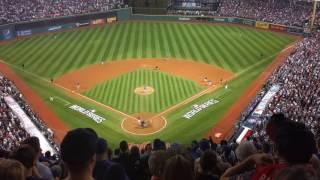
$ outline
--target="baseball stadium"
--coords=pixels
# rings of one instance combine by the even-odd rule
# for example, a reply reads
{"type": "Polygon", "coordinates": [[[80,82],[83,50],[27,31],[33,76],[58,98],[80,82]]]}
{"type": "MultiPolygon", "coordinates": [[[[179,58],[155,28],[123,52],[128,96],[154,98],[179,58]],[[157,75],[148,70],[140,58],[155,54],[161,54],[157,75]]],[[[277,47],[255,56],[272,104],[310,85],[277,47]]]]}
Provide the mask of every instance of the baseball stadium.
{"type": "MultiPolygon", "coordinates": [[[[23,153],[42,152],[44,157],[34,155],[37,162],[44,164],[50,173],[39,172],[26,177],[36,177],[44,179],[88,179],[92,176],[96,179],[173,179],[227,179],[240,173],[235,171],[247,162],[257,163],[251,167],[261,166],[262,159],[279,157],[289,164],[278,169],[289,169],[287,174],[254,170],[251,176],[240,176],[244,179],[258,179],[264,176],[286,178],[303,167],[291,167],[291,164],[304,164],[312,160],[317,166],[313,167],[315,172],[320,165],[319,155],[320,143],[320,28],[319,7],[317,1],[303,1],[283,0],[279,1],[247,0],[127,0],[123,1],[91,0],[85,1],[77,0],[45,1],[35,0],[17,1],[0,0],[0,48],[1,129],[0,148],[0,168],[6,169],[1,163],[20,163],[27,169],[23,153]],[[99,161],[111,163],[103,166],[97,171],[99,161]],[[90,164],[93,156],[95,165],[93,173],[90,164]],[[220,167],[219,171],[206,167],[210,165],[220,167]],[[60,163],[65,164],[68,170],[63,169],[60,163]],[[11,151],[13,156],[4,156],[11,151]]],[[[318,173],[313,173],[315,179],[320,178],[318,173]]]]}

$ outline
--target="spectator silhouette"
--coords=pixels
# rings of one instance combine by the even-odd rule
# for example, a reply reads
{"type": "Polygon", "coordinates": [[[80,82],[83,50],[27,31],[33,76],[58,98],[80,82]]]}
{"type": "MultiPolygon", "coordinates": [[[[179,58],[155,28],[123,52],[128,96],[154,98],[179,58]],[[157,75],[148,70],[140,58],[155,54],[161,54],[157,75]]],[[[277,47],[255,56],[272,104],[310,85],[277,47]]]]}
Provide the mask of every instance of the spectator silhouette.
{"type": "Polygon", "coordinates": [[[88,180],[93,179],[92,175],[96,159],[96,146],[98,138],[96,133],[92,129],[84,128],[80,128],[69,131],[64,138],[61,144],[61,158],[65,163],[69,171],[68,177],[65,179],[70,180],[88,180]]]}

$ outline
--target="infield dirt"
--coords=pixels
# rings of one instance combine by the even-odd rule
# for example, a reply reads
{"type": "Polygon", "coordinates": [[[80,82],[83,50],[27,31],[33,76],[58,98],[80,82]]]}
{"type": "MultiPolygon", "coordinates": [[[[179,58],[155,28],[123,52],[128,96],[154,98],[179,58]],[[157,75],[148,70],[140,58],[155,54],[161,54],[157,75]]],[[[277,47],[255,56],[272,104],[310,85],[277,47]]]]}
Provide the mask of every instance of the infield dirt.
{"type": "MultiPolygon", "coordinates": [[[[213,91],[221,87],[221,83],[230,80],[234,78],[234,74],[216,66],[186,60],[170,59],[131,59],[121,61],[103,62],[85,67],[81,69],[68,73],[55,80],[56,83],[63,87],[79,93],[86,91],[102,82],[113,79],[126,73],[134,71],[141,68],[164,72],[169,74],[187,79],[192,80],[202,86],[207,87],[204,91],[200,92],[189,98],[157,114],[151,114],[147,112],[140,112],[139,115],[148,121],[148,126],[144,128],[139,127],[137,117],[133,115],[127,115],[121,124],[121,127],[125,132],[137,135],[146,135],[153,134],[162,130],[165,126],[165,120],[163,116],[168,113],[205,94],[213,91]],[[213,82],[210,86],[208,82],[213,82]]],[[[117,112],[117,110],[110,107],[110,110],[117,112]]]]}
{"type": "Polygon", "coordinates": [[[204,80],[205,76],[209,80],[210,80],[215,84],[219,83],[221,79],[224,80],[231,79],[234,75],[233,73],[225,70],[219,67],[207,64],[195,62],[190,60],[168,59],[155,59],[147,58],[145,59],[131,59],[119,61],[114,61],[101,63],[88,66],[75,71],[70,72],[61,76],[55,80],[55,84],[56,83],[66,88],[76,91],[78,90],[76,86],[78,82],[80,84],[80,88],[78,92],[82,92],[86,91],[102,82],[113,79],[123,74],[134,71],[141,68],[156,70],[187,79],[192,80],[202,86],[206,86],[207,84],[204,80]]]}

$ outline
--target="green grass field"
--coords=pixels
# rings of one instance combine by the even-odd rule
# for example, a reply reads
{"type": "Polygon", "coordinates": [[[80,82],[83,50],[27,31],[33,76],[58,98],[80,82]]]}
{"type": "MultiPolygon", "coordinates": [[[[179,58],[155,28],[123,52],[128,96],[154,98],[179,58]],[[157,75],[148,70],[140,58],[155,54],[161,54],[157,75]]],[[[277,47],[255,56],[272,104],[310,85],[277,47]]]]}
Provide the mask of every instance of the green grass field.
{"type": "MultiPolygon", "coordinates": [[[[112,146],[117,145],[120,140],[125,139],[131,142],[143,142],[158,137],[171,142],[176,141],[187,143],[204,135],[228,109],[248,86],[263,70],[284,47],[294,40],[292,37],[271,32],[261,31],[233,26],[223,26],[203,24],[187,24],[167,22],[128,22],[94,28],[77,30],[72,32],[65,32],[56,34],[38,36],[0,46],[0,58],[6,61],[46,102],[70,128],[79,127],[92,127],[102,136],[107,138],[112,146]],[[125,133],[120,129],[121,116],[109,111],[102,107],[91,103],[70,97],[61,89],[52,87],[47,81],[43,81],[40,77],[47,79],[60,76],[66,73],[104,60],[111,61],[123,60],[135,58],[175,58],[192,60],[198,62],[215,65],[233,72],[238,76],[230,84],[230,90],[219,89],[196,100],[171,113],[167,116],[168,126],[162,131],[156,134],[148,136],[133,136],[125,133]],[[106,117],[106,121],[99,125],[78,113],[74,112],[63,106],[62,102],[57,101],[53,102],[48,101],[48,96],[55,96],[75,104],[79,104],[88,109],[96,109],[99,115],[106,117]],[[182,115],[195,103],[203,102],[213,97],[219,99],[219,103],[203,111],[190,120],[183,119],[182,115]],[[25,64],[25,69],[21,70],[21,64],[25,64]]],[[[116,97],[121,96],[123,92],[112,92],[112,86],[117,85],[128,84],[130,78],[137,79],[134,72],[103,83],[84,94],[106,104],[113,105],[126,112],[133,113],[140,110],[141,102],[138,109],[132,104],[121,106],[129,98],[123,98],[119,102],[116,97]]],[[[180,79],[178,85],[172,88],[178,95],[174,100],[167,89],[163,89],[163,94],[158,95],[161,103],[149,104],[146,110],[156,112],[199,91],[199,87],[185,80],[180,79]],[[179,88],[187,86],[193,89],[180,95],[179,88]]],[[[158,86],[162,83],[176,84],[177,78],[163,74],[158,77],[166,77],[172,80],[162,80],[153,85],[158,86]]],[[[133,83],[127,86],[132,89],[133,83]]],[[[151,72],[140,71],[147,74],[151,72]]]]}
{"type": "Polygon", "coordinates": [[[156,113],[162,111],[175,104],[193,95],[203,89],[199,85],[192,81],[173,76],[166,73],[163,73],[158,71],[142,69],[137,70],[123,75],[114,79],[98,85],[83,94],[100,102],[127,113],[132,114],[142,112],[149,112],[156,113]],[[143,96],[133,93],[136,87],[144,87],[144,85],[153,87],[156,91],[152,94],[147,96],[143,96]]]}

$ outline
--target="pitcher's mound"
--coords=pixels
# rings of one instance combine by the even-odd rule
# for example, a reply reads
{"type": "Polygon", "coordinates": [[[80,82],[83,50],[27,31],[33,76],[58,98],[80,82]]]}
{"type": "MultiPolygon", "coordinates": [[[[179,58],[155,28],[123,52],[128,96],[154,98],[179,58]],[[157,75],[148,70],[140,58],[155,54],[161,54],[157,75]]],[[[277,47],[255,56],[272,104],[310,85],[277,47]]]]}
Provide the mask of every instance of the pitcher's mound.
{"type": "Polygon", "coordinates": [[[153,93],[154,93],[154,88],[153,88],[149,86],[144,86],[142,87],[137,87],[134,91],[136,94],[141,95],[149,95],[153,93]]]}
{"type": "Polygon", "coordinates": [[[140,113],[132,116],[136,117],[134,118],[125,118],[122,122],[121,126],[123,129],[125,131],[131,134],[138,135],[148,135],[153,134],[159,132],[163,129],[164,129],[167,123],[164,117],[160,116],[158,117],[154,117],[154,114],[150,113],[140,113]]]}

